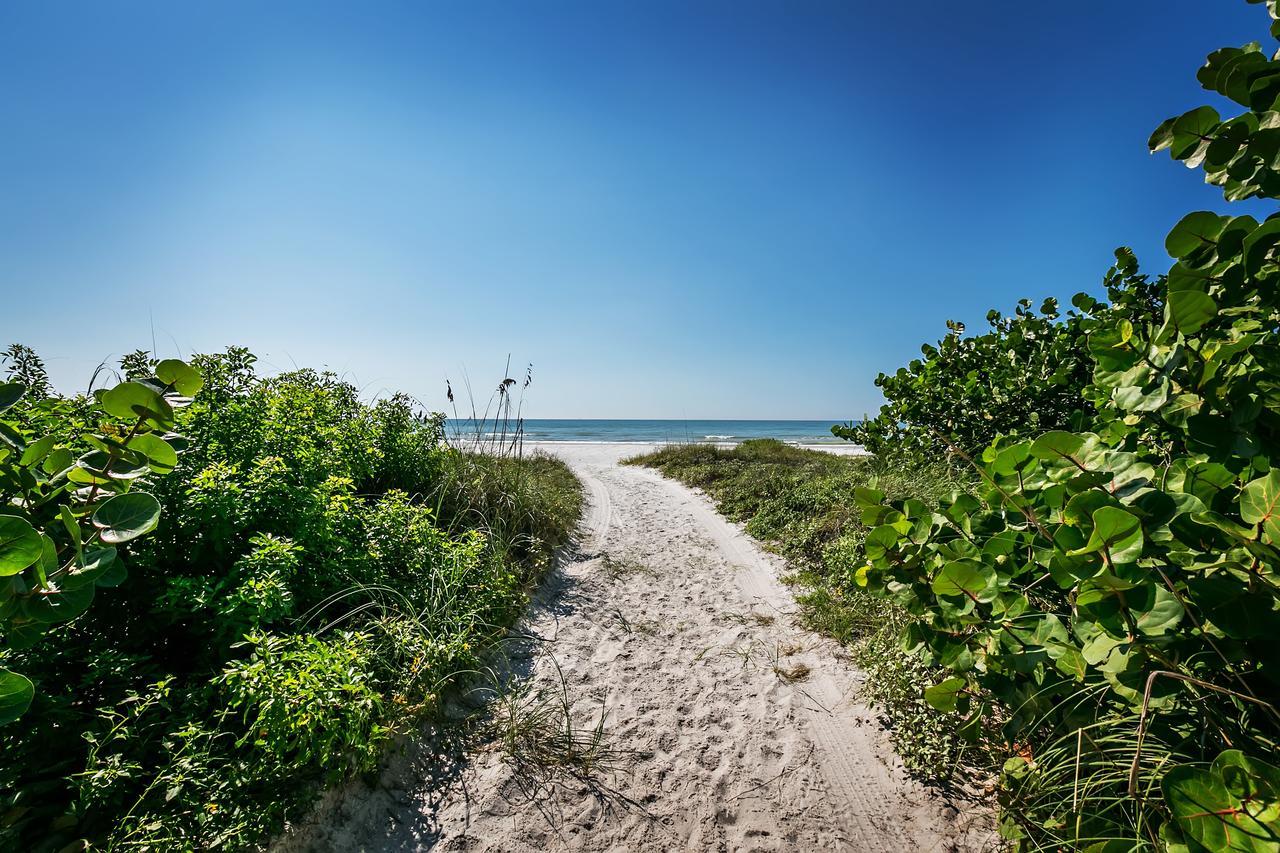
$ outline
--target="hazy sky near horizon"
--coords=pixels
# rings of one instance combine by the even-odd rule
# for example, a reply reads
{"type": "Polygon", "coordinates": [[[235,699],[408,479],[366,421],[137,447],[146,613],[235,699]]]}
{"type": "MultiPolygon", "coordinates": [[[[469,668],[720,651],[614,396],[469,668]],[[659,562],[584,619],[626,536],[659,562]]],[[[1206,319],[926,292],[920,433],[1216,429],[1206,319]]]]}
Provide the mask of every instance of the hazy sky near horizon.
{"type": "Polygon", "coordinates": [[[61,389],[81,389],[97,363],[154,344],[162,357],[248,345],[267,370],[328,366],[374,394],[400,389],[443,409],[445,377],[488,394],[510,353],[514,373],[532,361],[531,417],[856,418],[880,404],[873,378],[908,361],[954,317],[977,329],[988,308],[1097,289],[1116,245],[1133,245],[1149,272],[1167,269],[1162,237],[1185,211],[1226,208],[1219,192],[1144,144],[1161,119],[1214,99],[1193,78],[1209,50],[1267,37],[1267,13],[1240,0],[1088,0],[1074,3],[984,2],[955,7],[885,2],[603,2],[7,3],[0,7],[0,345],[20,340],[41,352],[61,389]]]}

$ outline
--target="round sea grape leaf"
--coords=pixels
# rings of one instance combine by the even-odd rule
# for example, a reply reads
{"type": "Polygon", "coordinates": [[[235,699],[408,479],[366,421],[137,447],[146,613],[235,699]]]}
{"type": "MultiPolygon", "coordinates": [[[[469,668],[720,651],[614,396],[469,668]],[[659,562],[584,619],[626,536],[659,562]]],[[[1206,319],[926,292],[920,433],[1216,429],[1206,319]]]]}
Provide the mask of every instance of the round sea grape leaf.
{"type": "Polygon", "coordinates": [[[1273,109],[1280,94],[1280,71],[1264,65],[1260,70],[1249,75],[1248,96],[1248,104],[1254,111],[1265,111],[1273,109]]]}
{"type": "Polygon", "coordinates": [[[1056,642],[1045,645],[1047,652],[1060,672],[1071,677],[1081,683],[1087,674],[1088,664],[1079,649],[1067,643],[1056,642]]]}
{"type": "Polygon", "coordinates": [[[1068,556],[1077,556],[1102,551],[1108,556],[1111,563],[1126,563],[1137,559],[1142,553],[1144,541],[1142,527],[1138,518],[1124,509],[1111,506],[1103,506],[1094,511],[1092,518],[1093,522],[1093,530],[1085,547],[1068,552],[1068,556]]]}
{"type": "Polygon", "coordinates": [[[141,454],[146,460],[151,471],[163,475],[171,472],[177,464],[177,454],[171,445],[162,438],[152,433],[145,433],[135,436],[128,444],[129,449],[141,454]]]}
{"type": "Polygon", "coordinates": [[[24,519],[9,515],[0,515],[0,576],[9,576],[18,574],[38,561],[42,557],[43,543],[40,535],[31,524],[24,519]]]}
{"type": "MultiPolygon", "coordinates": [[[[1119,507],[1119,502],[1108,492],[1097,488],[1084,491],[1072,497],[1067,503],[1063,511],[1063,522],[1076,528],[1087,528],[1092,522],[1094,512],[1103,507],[1119,507]]],[[[1077,545],[1069,546],[1066,550],[1087,553],[1081,550],[1084,546],[1084,540],[1077,545]]]]}
{"type": "Polygon", "coordinates": [[[24,452],[26,445],[24,437],[13,427],[4,421],[0,421],[0,441],[8,445],[19,453],[24,452]]]}
{"type": "Polygon", "coordinates": [[[6,669],[0,669],[0,725],[11,723],[20,718],[28,709],[34,697],[34,685],[29,679],[22,675],[6,669]]]}
{"type": "Polygon", "coordinates": [[[64,590],[70,590],[96,583],[103,577],[117,560],[117,549],[113,547],[86,549],[83,556],[83,564],[78,562],[69,573],[60,579],[60,587],[64,590]]]}
{"type": "Polygon", "coordinates": [[[1160,411],[1161,418],[1171,425],[1178,427],[1185,427],[1188,419],[1201,411],[1204,401],[1199,395],[1186,393],[1176,395],[1170,398],[1168,402],[1160,411]]]}
{"type": "Polygon", "coordinates": [[[155,422],[161,426],[168,427],[174,422],[172,408],[162,395],[148,385],[135,381],[126,381],[107,391],[100,398],[101,407],[111,414],[125,420],[135,420],[141,417],[155,422]]]}
{"type": "Polygon", "coordinates": [[[1187,578],[1188,593],[1203,613],[1203,618],[1229,638],[1240,640],[1275,635],[1280,627],[1280,612],[1275,611],[1275,602],[1271,597],[1251,594],[1247,582],[1230,573],[1220,571],[1206,576],[1187,578]]]}
{"type": "Polygon", "coordinates": [[[1238,749],[1224,750],[1212,762],[1211,769],[1222,776],[1226,789],[1235,797],[1247,803],[1246,807],[1252,816],[1259,817],[1264,811],[1271,810],[1263,819],[1274,823],[1280,816],[1280,769],[1257,758],[1247,755],[1238,749]]]}
{"type": "Polygon", "coordinates": [[[1215,301],[1207,293],[1189,289],[1169,292],[1166,307],[1167,320],[1183,335],[1193,334],[1217,316],[1218,307],[1215,301]]]}
{"type": "MultiPolygon", "coordinates": [[[[1173,142],[1173,127],[1178,117],[1172,117],[1163,121],[1150,136],[1148,144],[1150,152],[1154,153],[1171,146],[1173,142]]],[[[1089,310],[1079,304],[1076,299],[1085,294],[1077,294],[1072,303],[1082,310],[1089,310]]]]}
{"type": "Polygon", "coordinates": [[[114,588],[119,586],[128,578],[128,571],[125,561],[121,559],[115,559],[107,568],[96,580],[96,586],[103,588],[114,588]]]}
{"type": "Polygon", "coordinates": [[[1229,219],[1209,211],[1197,211],[1184,216],[1167,235],[1165,244],[1169,255],[1176,259],[1187,258],[1206,247],[1213,247],[1229,219]]]}
{"type": "Polygon", "coordinates": [[[997,454],[991,467],[996,475],[1011,475],[1018,471],[1026,470],[1030,465],[1033,458],[1031,452],[1031,442],[1022,442],[1002,449],[997,454]]]}
{"type": "Polygon", "coordinates": [[[983,563],[976,561],[965,560],[947,563],[933,580],[932,589],[935,594],[942,596],[962,596],[979,603],[991,602],[998,594],[996,573],[992,568],[983,563]]]}
{"type": "Polygon", "coordinates": [[[1274,799],[1262,796],[1259,802],[1242,800],[1237,791],[1271,789],[1266,776],[1241,756],[1220,756],[1209,769],[1179,765],[1166,773],[1161,784],[1166,803],[1184,836],[1209,850],[1231,853],[1252,853],[1274,850],[1280,842],[1273,819],[1263,823],[1255,817],[1261,804],[1274,804],[1274,799]]]}
{"type": "Polygon", "coordinates": [[[1272,469],[1267,475],[1249,482],[1242,491],[1240,502],[1240,513],[1244,521],[1252,525],[1260,525],[1263,540],[1274,545],[1280,541],[1280,469],[1272,469]]]}
{"type": "Polygon", "coordinates": [[[93,524],[99,528],[102,541],[108,544],[118,544],[130,541],[151,531],[158,525],[161,509],[159,502],[150,494],[143,492],[131,492],[113,497],[98,508],[92,518],[93,524]]]}
{"type": "Polygon", "coordinates": [[[78,465],[78,464],[67,472],[67,477],[70,482],[83,485],[109,485],[113,483],[110,478],[105,476],[96,474],[89,469],[78,465]]]}
{"type": "Polygon", "coordinates": [[[1244,244],[1245,268],[1251,274],[1257,274],[1270,259],[1272,250],[1280,241],[1280,220],[1269,220],[1262,224],[1245,239],[1244,244]]]}
{"type": "Polygon", "coordinates": [[[199,371],[182,361],[175,359],[167,359],[160,362],[155,369],[155,376],[167,385],[171,386],[180,394],[187,397],[194,396],[203,386],[203,378],[199,371]]]}
{"type": "Polygon", "coordinates": [[[56,437],[49,435],[29,444],[23,452],[20,458],[19,464],[24,467],[28,467],[37,464],[47,456],[53,448],[56,441],[56,437]]]}
{"type": "Polygon", "coordinates": [[[6,382],[0,384],[0,413],[14,406],[23,396],[27,390],[25,385],[19,382],[6,382]]]}
{"type": "Polygon", "coordinates": [[[1254,535],[1253,529],[1215,511],[1194,512],[1191,516],[1191,520],[1198,524],[1211,526],[1237,540],[1246,541],[1252,540],[1254,535]]]}
{"type": "Polygon", "coordinates": [[[1171,155],[1177,160],[1185,160],[1192,156],[1197,148],[1203,147],[1220,122],[1220,117],[1217,111],[1211,107],[1203,106],[1187,112],[1175,119],[1171,128],[1172,134],[1171,155]]]}
{"type": "Polygon", "coordinates": [[[867,535],[864,547],[867,558],[870,562],[874,563],[884,560],[890,550],[896,548],[901,538],[899,532],[889,525],[882,525],[875,528],[867,535]]]}
{"type": "Polygon", "coordinates": [[[884,492],[863,486],[857,486],[854,490],[854,500],[857,506],[864,509],[870,507],[879,507],[883,502],[885,497],[884,492]]]}
{"type": "Polygon", "coordinates": [[[1031,451],[1037,458],[1047,461],[1064,460],[1082,468],[1084,467],[1082,453],[1091,436],[1060,431],[1050,431],[1037,438],[1031,445],[1031,451]]]}
{"type": "Polygon", "coordinates": [[[959,697],[965,685],[965,679],[958,677],[951,677],[935,685],[926,688],[924,692],[924,699],[935,709],[944,713],[951,713],[956,710],[959,697]]]}
{"type": "MultiPolygon", "coordinates": [[[[16,625],[10,625],[6,635],[6,642],[9,647],[15,649],[27,649],[34,646],[43,639],[48,632],[48,625],[42,622],[26,621],[16,625]]],[[[26,604],[25,600],[18,601],[19,609],[25,610],[26,604]]]]}
{"type": "Polygon", "coordinates": [[[1184,459],[1178,459],[1170,468],[1167,481],[1168,488],[1194,495],[1207,507],[1211,507],[1219,494],[1236,480],[1236,475],[1225,466],[1219,463],[1203,462],[1194,462],[1184,459]]]}
{"type": "Polygon", "coordinates": [[[23,612],[28,618],[47,625],[67,622],[77,617],[86,611],[93,601],[95,585],[90,584],[80,587],[42,594],[33,595],[23,601],[23,612]]]}
{"type": "Polygon", "coordinates": [[[52,451],[44,460],[42,467],[46,474],[55,475],[67,470],[73,463],[75,458],[73,452],[68,448],[57,448],[52,451]]]}
{"type": "Polygon", "coordinates": [[[1185,612],[1183,606],[1173,592],[1162,586],[1156,586],[1154,590],[1154,601],[1150,607],[1138,614],[1136,622],[1139,629],[1144,635],[1155,636],[1167,633],[1179,624],[1185,612]]]}
{"type": "Polygon", "coordinates": [[[1112,395],[1112,400],[1121,411],[1132,412],[1152,412],[1160,410],[1167,402],[1170,390],[1170,384],[1166,381],[1160,381],[1152,389],[1138,385],[1125,385],[1115,389],[1112,395]]]}

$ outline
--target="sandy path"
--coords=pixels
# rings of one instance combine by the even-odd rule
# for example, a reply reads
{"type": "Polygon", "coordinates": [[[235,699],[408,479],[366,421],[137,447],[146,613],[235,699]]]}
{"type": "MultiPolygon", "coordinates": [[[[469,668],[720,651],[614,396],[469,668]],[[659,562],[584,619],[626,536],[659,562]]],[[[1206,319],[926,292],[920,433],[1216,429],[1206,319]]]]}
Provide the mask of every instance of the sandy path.
{"type": "Polygon", "coordinates": [[[604,708],[606,733],[613,745],[634,753],[628,767],[603,779],[611,794],[575,779],[532,793],[496,752],[483,753],[451,773],[428,778],[434,755],[408,757],[380,788],[348,797],[300,847],[355,850],[546,851],[979,850],[984,834],[952,807],[904,775],[872,713],[853,696],[859,678],[834,645],[792,625],[790,593],[777,581],[781,565],[715,512],[707,500],[647,469],[618,466],[619,458],[645,449],[634,445],[553,445],[586,484],[591,502],[579,555],[558,569],[531,610],[525,629],[546,639],[526,660],[534,684],[559,685],[558,662],[576,718],[588,726],[604,708]]]}

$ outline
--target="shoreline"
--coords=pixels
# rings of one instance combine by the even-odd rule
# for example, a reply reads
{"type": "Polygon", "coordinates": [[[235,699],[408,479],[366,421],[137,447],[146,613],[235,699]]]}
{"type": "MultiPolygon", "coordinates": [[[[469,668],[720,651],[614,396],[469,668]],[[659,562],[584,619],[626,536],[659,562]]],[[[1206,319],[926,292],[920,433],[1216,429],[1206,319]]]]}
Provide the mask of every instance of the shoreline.
{"type": "MultiPolygon", "coordinates": [[[[526,439],[523,443],[523,447],[550,452],[556,447],[573,448],[625,448],[634,449],[637,454],[650,450],[656,450],[663,447],[692,445],[711,446],[723,449],[731,449],[740,445],[742,441],[701,441],[697,442],[630,440],[566,440],[526,439]]],[[[789,446],[800,449],[824,452],[839,456],[871,456],[862,446],[846,443],[797,443],[782,441],[789,446]]],[[[457,445],[465,449],[465,444],[457,445]]]]}

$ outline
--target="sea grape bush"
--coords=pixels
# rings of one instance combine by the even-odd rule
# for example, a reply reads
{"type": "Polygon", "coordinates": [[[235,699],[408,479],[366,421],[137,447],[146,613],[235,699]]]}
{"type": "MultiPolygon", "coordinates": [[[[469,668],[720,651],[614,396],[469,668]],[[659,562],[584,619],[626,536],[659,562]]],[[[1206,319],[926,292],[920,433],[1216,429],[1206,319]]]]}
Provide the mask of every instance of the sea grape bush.
{"type": "MultiPolygon", "coordinates": [[[[167,360],[148,365],[153,370],[95,393],[92,414],[99,419],[97,432],[79,434],[70,430],[27,429],[13,420],[0,420],[0,612],[0,624],[5,648],[25,649],[41,641],[52,626],[74,620],[91,606],[98,588],[118,587],[128,575],[120,547],[153,531],[159,522],[162,507],[154,496],[144,490],[148,482],[172,472],[185,441],[172,431],[176,414],[202,386],[201,374],[180,360],[167,360]]],[[[24,419],[30,427],[49,427],[59,405],[47,398],[48,386],[41,362],[28,348],[14,345],[8,352],[13,379],[0,385],[0,416],[22,405],[30,387],[36,394],[24,419]]],[[[0,667],[0,725],[13,723],[25,713],[34,696],[34,685],[26,675],[0,667]]]]}
{"type": "Polygon", "coordinates": [[[948,334],[935,345],[922,345],[922,356],[892,374],[880,374],[875,381],[887,401],[874,418],[834,427],[832,432],[878,455],[905,458],[945,456],[953,446],[974,453],[998,434],[1019,430],[1066,427],[1082,404],[1080,390],[1087,382],[1088,366],[1083,354],[1083,335],[1077,316],[1062,317],[1056,300],[1046,299],[1037,313],[1027,299],[1019,303],[1011,317],[992,310],[987,317],[991,330],[978,336],[966,336],[965,324],[948,320],[948,334]]]}
{"type": "MultiPolygon", "coordinates": [[[[1280,213],[1263,220],[1198,211],[1181,219],[1165,241],[1175,263],[1162,283],[1162,315],[1152,318],[1145,295],[1125,290],[1105,308],[1083,294],[1075,300],[1093,372],[1082,396],[1093,410],[1086,428],[997,437],[972,460],[979,484],[931,507],[916,499],[887,502],[873,489],[858,494],[869,533],[857,582],[894,600],[915,616],[904,644],[951,674],[925,692],[933,706],[960,714],[962,732],[999,726],[1012,754],[1003,771],[1004,831],[1026,847],[1259,851],[1280,846],[1280,772],[1273,757],[1280,728],[1280,577],[1280,213]]],[[[1246,112],[1224,121],[1207,106],[1163,123],[1150,145],[1204,171],[1228,199],[1280,197],[1280,63],[1251,46],[1214,52],[1198,77],[1206,87],[1244,105],[1246,112]]],[[[1131,280],[1138,274],[1132,254],[1122,250],[1107,282],[1131,280]]]]}
{"type": "Polygon", "coordinates": [[[1088,314],[1116,310],[1121,303],[1126,311],[1154,318],[1162,312],[1162,279],[1152,282],[1133,266],[1113,271],[1106,284],[1113,303],[1086,302],[1089,311],[1061,310],[1056,299],[1048,298],[1035,311],[1030,300],[1021,300],[1010,317],[992,309],[986,318],[991,330],[976,336],[966,336],[965,324],[948,320],[948,335],[934,345],[922,345],[922,356],[892,374],[880,374],[875,381],[887,400],[874,418],[832,427],[833,434],[859,444],[875,455],[904,461],[939,459],[980,452],[996,435],[1021,434],[1032,435],[1045,430],[1080,428],[1094,413],[1084,393],[1090,382],[1092,366],[1086,346],[1088,314]]]}

